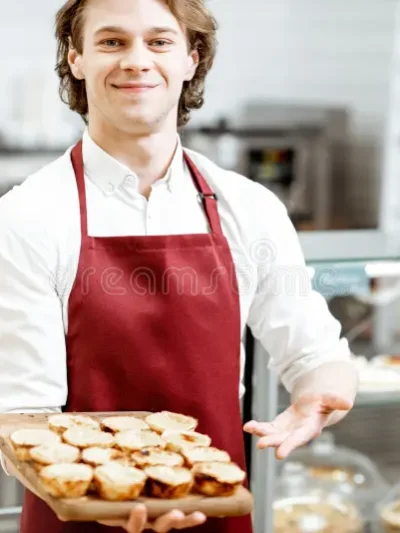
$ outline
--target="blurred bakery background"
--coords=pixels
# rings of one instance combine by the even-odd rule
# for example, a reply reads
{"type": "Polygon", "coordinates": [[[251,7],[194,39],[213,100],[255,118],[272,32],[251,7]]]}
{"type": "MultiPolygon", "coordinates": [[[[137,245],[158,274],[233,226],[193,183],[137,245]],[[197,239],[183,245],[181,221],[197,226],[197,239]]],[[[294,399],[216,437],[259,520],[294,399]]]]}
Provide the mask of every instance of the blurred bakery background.
{"type": "MultiPolygon", "coordinates": [[[[361,391],[355,408],[346,420],[282,463],[276,463],[272,453],[256,454],[253,440],[245,438],[251,486],[257,503],[254,515],[255,533],[344,533],[400,531],[400,386],[400,4],[394,0],[252,0],[208,0],[220,24],[218,59],[207,83],[206,103],[182,133],[185,145],[203,153],[220,165],[244,174],[274,191],[284,202],[299,234],[315,287],[323,293],[350,342],[361,380],[361,391]]],[[[26,176],[60,155],[80,137],[84,124],[59,101],[57,81],[54,73],[55,45],[53,38],[54,15],[62,0],[20,1],[7,3],[0,20],[4,46],[0,54],[0,196],[23,181],[26,176]]],[[[288,398],[266,366],[268,356],[247,331],[246,394],[243,403],[243,418],[271,419],[288,404],[288,398]]],[[[0,473],[0,532],[17,532],[23,492],[16,481],[0,473]]]]}

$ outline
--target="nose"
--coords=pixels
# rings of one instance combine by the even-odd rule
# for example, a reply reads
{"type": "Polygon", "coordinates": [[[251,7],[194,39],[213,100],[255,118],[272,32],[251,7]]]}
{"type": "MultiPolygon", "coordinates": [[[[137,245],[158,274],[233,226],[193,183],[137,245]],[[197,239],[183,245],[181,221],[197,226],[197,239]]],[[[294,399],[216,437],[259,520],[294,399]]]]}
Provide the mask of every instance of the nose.
{"type": "Polygon", "coordinates": [[[131,70],[137,72],[149,71],[152,65],[152,60],[151,53],[148,49],[145,43],[142,40],[138,39],[133,41],[131,46],[126,50],[126,53],[122,59],[121,58],[120,66],[122,70],[131,70]]]}

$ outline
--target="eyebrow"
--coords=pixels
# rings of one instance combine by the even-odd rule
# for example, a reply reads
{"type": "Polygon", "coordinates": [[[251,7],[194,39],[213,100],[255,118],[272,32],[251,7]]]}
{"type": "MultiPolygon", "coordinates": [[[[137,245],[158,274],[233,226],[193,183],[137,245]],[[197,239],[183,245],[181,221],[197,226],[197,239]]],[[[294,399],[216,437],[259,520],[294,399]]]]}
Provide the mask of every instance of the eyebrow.
{"type": "MultiPolygon", "coordinates": [[[[121,26],[105,26],[100,28],[95,32],[94,36],[96,37],[101,34],[106,33],[127,33],[127,30],[121,26]]],[[[149,29],[148,33],[156,34],[165,33],[172,33],[176,35],[179,33],[173,28],[165,26],[157,26],[149,29]]]]}

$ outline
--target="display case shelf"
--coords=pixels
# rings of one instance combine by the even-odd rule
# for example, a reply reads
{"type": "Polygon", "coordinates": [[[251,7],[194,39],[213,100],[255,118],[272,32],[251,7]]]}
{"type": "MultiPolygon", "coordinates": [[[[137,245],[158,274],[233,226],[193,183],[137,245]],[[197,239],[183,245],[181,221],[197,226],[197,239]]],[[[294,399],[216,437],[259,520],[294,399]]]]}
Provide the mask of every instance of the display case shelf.
{"type": "MultiPolygon", "coordinates": [[[[388,391],[376,393],[366,393],[362,392],[358,394],[355,403],[354,408],[369,408],[399,405],[400,407],[400,390],[398,391],[388,391]]],[[[278,409],[280,413],[290,405],[290,397],[286,390],[279,386],[278,401],[278,409]]]]}
{"type": "Polygon", "coordinates": [[[379,274],[378,266],[382,266],[382,275],[386,275],[386,272],[390,272],[388,265],[393,268],[399,261],[398,270],[400,274],[400,240],[399,236],[387,234],[378,230],[351,230],[347,231],[325,231],[299,232],[299,238],[308,265],[315,267],[320,265],[349,263],[363,265],[368,268],[372,263],[376,268],[371,270],[375,274],[379,274]]]}

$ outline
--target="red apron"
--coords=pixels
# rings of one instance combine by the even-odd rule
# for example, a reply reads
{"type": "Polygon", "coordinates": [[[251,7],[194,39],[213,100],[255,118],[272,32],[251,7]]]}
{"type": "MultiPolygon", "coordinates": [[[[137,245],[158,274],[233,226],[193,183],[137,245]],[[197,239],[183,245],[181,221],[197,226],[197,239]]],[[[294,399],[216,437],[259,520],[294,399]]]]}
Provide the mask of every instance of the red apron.
{"type": "MultiPolygon", "coordinates": [[[[238,392],[240,375],[240,313],[237,283],[233,261],[227,241],[222,233],[216,199],[200,172],[185,154],[185,159],[201,196],[211,230],[208,234],[152,236],[89,237],[87,227],[87,210],[81,141],[73,150],[72,159],[79,194],[82,240],[78,270],[69,301],[69,320],[67,340],[68,396],[66,411],[150,411],[169,410],[193,416],[199,419],[199,430],[211,436],[214,445],[228,451],[235,462],[245,468],[242,424],[238,392]]],[[[111,528],[95,523],[61,523],[46,504],[27,491],[21,521],[21,533],[103,533],[122,532],[122,528],[111,528]]],[[[190,529],[195,533],[252,533],[251,518],[247,516],[233,519],[209,519],[204,525],[190,529]]]]}

